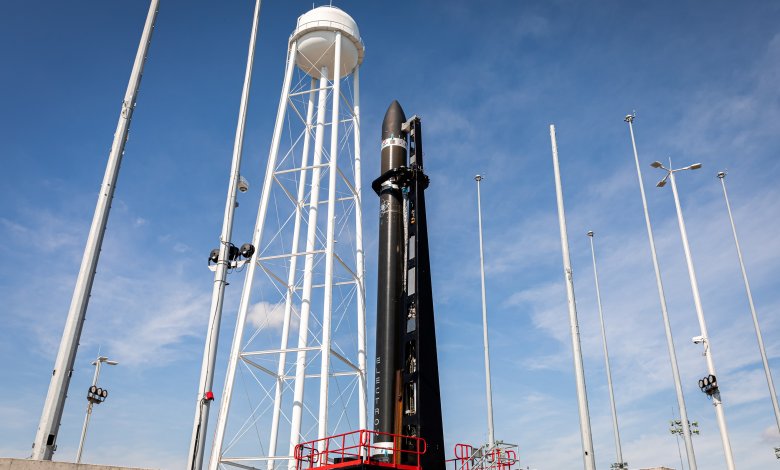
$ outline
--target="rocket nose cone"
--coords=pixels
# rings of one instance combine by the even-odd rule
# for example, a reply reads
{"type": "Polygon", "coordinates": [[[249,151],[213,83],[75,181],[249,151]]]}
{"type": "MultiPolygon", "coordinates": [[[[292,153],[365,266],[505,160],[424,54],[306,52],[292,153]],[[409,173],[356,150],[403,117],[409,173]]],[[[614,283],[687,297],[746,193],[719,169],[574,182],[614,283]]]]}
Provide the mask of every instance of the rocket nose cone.
{"type": "Polygon", "coordinates": [[[388,108],[384,117],[382,125],[382,141],[390,137],[400,137],[401,133],[401,126],[406,120],[404,112],[397,100],[394,100],[388,108]]]}

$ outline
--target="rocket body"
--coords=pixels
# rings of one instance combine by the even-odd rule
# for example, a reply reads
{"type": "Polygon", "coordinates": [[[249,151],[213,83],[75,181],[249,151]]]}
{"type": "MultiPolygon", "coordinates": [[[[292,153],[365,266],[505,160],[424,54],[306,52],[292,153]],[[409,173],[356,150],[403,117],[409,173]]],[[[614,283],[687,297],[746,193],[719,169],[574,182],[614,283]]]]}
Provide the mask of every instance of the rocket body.
{"type": "MultiPolygon", "coordinates": [[[[398,396],[397,372],[400,368],[399,336],[403,318],[404,224],[403,207],[404,203],[402,188],[394,178],[383,181],[380,192],[380,215],[378,272],[376,350],[374,407],[374,430],[383,433],[394,434],[398,432],[396,420],[396,411],[398,396]]],[[[407,165],[407,143],[402,134],[401,128],[406,119],[403,111],[396,100],[387,109],[382,128],[381,174],[407,165]]],[[[393,444],[391,436],[378,435],[375,443],[383,448],[382,443],[386,443],[385,447],[391,454],[393,444]]]]}
{"type": "Polygon", "coordinates": [[[394,101],[387,110],[382,127],[381,156],[381,174],[371,185],[380,198],[380,228],[379,233],[375,388],[373,400],[374,434],[371,459],[375,461],[421,467],[427,470],[445,470],[444,449],[432,289],[424,192],[430,182],[424,172],[421,121],[417,115],[407,120],[398,102],[394,101]]]}

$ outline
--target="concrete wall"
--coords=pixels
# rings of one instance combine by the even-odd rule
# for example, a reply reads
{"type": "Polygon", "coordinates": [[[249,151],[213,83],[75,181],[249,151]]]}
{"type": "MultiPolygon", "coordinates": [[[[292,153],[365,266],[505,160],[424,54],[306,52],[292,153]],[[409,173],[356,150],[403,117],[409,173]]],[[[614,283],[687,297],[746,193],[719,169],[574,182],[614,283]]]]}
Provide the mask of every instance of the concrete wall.
{"type": "Polygon", "coordinates": [[[42,461],[22,459],[0,458],[0,470],[143,470],[141,469],[131,469],[127,467],[122,467],[102,465],[78,464],[68,462],[46,461],[42,461]]]}

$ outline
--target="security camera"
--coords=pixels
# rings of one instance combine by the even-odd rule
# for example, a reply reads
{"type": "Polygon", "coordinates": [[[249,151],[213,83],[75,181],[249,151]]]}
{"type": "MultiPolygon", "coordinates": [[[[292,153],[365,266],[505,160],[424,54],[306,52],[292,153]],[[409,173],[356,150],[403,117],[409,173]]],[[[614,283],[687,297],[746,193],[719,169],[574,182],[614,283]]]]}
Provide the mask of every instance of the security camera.
{"type": "Polygon", "coordinates": [[[239,191],[243,193],[247,192],[249,189],[249,184],[247,180],[242,176],[239,176],[238,187],[239,191]]]}
{"type": "Polygon", "coordinates": [[[706,338],[703,336],[697,336],[692,338],[692,342],[695,344],[701,344],[705,342],[706,342],[706,338]]]}

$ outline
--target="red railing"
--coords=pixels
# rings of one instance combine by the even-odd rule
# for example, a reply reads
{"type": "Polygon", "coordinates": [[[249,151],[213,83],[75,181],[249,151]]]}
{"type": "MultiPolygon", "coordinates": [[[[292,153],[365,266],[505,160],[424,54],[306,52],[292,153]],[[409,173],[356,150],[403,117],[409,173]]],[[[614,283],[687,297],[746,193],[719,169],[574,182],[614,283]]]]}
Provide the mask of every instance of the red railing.
{"type": "Polygon", "coordinates": [[[451,461],[455,462],[455,468],[458,470],[470,470],[471,457],[473,453],[473,447],[468,444],[459,443],[455,445],[454,452],[455,458],[447,461],[447,462],[451,461]]]}
{"type": "Polygon", "coordinates": [[[325,469],[333,469],[343,467],[353,466],[359,463],[370,463],[374,465],[405,470],[420,470],[420,456],[426,452],[427,448],[425,439],[366,430],[359,430],[332,436],[299,444],[295,447],[296,470],[325,469]],[[375,436],[385,436],[390,437],[390,442],[372,443],[375,436]],[[392,443],[392,453],[388,446],[392,443]]]}
{"type": "Polygon", "coordinates": [[[496,447],[491,449],[484,454],[477,452],[480,449],[467,444],[460,443],[455,445],[454,450],[455,457],[446,461],[453,462],[454,470],[511,470],[512,466],[518,462],[517,453],[512,449],[496,447]]]}

